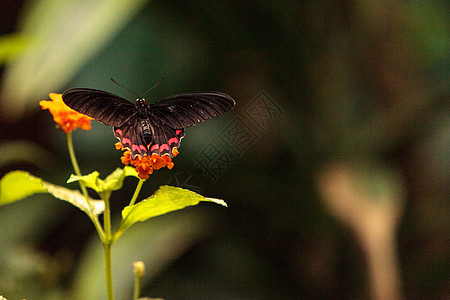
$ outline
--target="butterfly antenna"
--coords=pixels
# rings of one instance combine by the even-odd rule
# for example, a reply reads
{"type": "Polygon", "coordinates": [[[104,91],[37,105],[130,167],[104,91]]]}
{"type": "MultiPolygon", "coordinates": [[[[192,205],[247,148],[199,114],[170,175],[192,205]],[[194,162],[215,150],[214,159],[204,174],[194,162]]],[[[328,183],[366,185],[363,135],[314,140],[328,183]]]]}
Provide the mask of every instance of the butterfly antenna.
{"type": "Polygon", "coordinates": [[[160,83],[161,85],[161,82],[165,80],[165,79],[164,75],[155,85],[146,91],[142,97],[143,97],[149,92],[153,89],[156,88],[160,83]]]}
{"type": "Polygon", "coordinates": [[[122,85],[117,82],[112,78],[109,79],[117,85],[132,93],[133,94],[138,98],[140,97],[134,92],[130,89],[122,85]]]}

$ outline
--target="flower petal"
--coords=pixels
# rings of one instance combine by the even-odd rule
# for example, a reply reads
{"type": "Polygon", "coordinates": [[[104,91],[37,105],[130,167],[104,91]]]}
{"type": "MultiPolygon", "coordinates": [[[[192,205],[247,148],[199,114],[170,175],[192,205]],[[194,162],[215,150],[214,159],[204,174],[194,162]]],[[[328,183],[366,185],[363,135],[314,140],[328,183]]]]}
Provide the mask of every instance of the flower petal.
{"type": "Polygon", "coordinates": [[[49,96],[51,100],[49,101],[43,100],[39,103],[42,109],[48,109],[53,116],[54,121],[59,125],[64,132],[68,133],[78,128],[85,130],[91,130],[91,122],[92,118],[77,112],[68,107],[62,100],[62,94],[50,93],[49,96]]]}

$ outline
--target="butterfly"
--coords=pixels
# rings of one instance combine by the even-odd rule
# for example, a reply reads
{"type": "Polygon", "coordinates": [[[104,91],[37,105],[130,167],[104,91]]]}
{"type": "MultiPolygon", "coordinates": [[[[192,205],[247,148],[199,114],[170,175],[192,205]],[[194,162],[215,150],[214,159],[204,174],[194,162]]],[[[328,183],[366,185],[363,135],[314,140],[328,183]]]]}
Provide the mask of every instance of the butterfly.
{"type": "Polygon", "coordinates": [[[192,126],[205,120],[220,116],[232,109],[236,102],[229,96],[223,93],[215,92],[183,93],[170,96],[152,104],[146,104],[145,98],[137,98],[134,104],[114,94],[104,91],[86,88],[73,88],[64,92],[62,98],[65,104],[77,112],[87,115],[102,123],[113,127],[114,134],[119,140],[123,148],[130,150],[132,159],[138,156],[156,154],[160,156],[165,155],[174,156],[174,149],[179,148],[181,140],[184,136],[185,128],[192,126]]]}

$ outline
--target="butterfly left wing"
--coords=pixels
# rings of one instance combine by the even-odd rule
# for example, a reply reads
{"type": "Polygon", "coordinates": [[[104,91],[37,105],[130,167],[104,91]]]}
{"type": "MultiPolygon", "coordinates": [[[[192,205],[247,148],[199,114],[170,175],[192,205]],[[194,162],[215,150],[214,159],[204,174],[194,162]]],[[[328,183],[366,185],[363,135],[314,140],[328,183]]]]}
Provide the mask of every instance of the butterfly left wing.
{"type": "Polygon", "coordinates": [[[114,134],[119,140],[122,146],[122,148],[127,149],[131,152],[131,158],[134,159],[138,155],[143,156],[148,154],[148,150],[147,146],[150,142],[144,134],[143,129],[141,125],[140,119],[136,116],[134,116],[125,123],[120,126],[114,126],[113,128],[114,134]]]}
{"type": "Polygon", "coordinates": [[[130,120],[133,116],[137,114],[137,111],[134,104],[114,94],[104,91],[86,88],[72,88],[63,93],[62,98],[65,104],[74,110],[91,117],[109,126],[120,126],[130,120]]]}
{"type": "Polygon", "coordinates": [[[171,96],[163,99],[158,102],[149,105],[148,110],[149,120],[158,120],[167,127],[178,129],[183,129],[192,126],[205,120],[220,116],[233,108],[236,102],[229,96],[223,93],[213,92],[204,92],[200,93],[184,93],[171,96]]]}

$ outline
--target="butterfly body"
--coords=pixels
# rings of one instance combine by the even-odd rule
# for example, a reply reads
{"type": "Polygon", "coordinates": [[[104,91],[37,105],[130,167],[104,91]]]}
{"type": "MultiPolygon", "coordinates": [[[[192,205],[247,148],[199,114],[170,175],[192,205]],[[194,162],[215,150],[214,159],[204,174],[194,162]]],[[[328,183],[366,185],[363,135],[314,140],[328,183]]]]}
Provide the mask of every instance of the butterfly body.
{"type": "Polygon", "coordinates": [[[147,117],[148,113],[147,111],[148,107],[146,103],[144,98],[138,98],[136,101],[136,107],[138,116],[140,120],[140,124],[141,124],[143,130],[144,140],[147,144],[147,145],[151,143],[153,134],[152,134],[151,130],[151,126],[150,122],[147,117]]]}
{"type": "Polygon", "coordinates": [[[64,92],[62,96],[64,102],[74,110],[91,117],[113,128],[114,134],[119,140],[123,148],[129,149],[133,160],[137,154],[141,156],[154,154],[174,156],[174,149],[178,148],[184,135],[184,129],[208,119],[220,116],[234,107],[235,101],[228,95],[216,92],[196,93],[186,93],[170,96],[152,104],[146,104],[145,98],[138,98],[135,105],[128,101],[116,95],[103,91],[84,88],[75,88],[64,92]]]}

